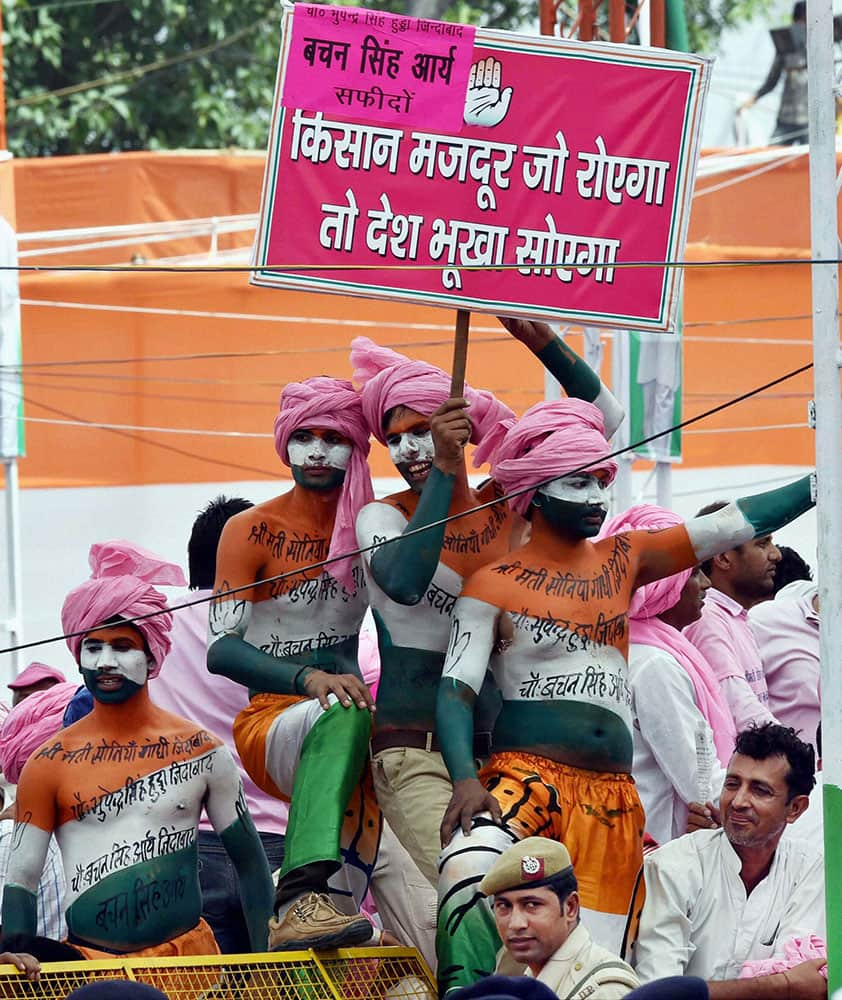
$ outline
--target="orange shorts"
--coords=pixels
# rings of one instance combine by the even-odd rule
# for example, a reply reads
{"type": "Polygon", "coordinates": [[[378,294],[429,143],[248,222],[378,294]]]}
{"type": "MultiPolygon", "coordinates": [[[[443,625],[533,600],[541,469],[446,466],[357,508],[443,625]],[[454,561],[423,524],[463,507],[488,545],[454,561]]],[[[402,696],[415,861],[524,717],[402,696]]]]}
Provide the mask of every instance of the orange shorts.
{"type": "Polygon", "coordinates": [[[221,954],[218,945],[210,927],[204,919],[201,918],[195,927],[165,942],[133,952],[116,955],[114,953],[76,944],[72,945],[89,960],[100,959],[111,959],[120,957],[147,958],[196,956],[221,954]]]}
{"type": "Polygon", "coordinates": [[[544,836],[564,843],[571,855],[583,908],[608,914],[627,914],[641,867],[644,824],[644,811],[631,775],[592,771],[570,767],[540,756],[518,752],[500,752],[493,755],[479,777],[500,804],[504,823],[521,839],[532,836],[544,836]]]}

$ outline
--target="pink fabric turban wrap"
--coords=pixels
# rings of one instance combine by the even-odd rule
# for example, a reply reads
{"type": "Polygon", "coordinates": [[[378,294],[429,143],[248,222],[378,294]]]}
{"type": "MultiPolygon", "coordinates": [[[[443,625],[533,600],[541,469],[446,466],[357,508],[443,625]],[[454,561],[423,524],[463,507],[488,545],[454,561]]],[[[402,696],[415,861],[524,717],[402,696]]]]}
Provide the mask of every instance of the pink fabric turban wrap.
{"type": "MultiPolygon", "coordinates": [[[[603,414],[594,404],[573,398],[539,403],[527,410],[519,420],[507,422],[489,437],[478,452],[491,455],[491,473],[507,493],[587,467],[587,472],[604,471],[612,481],[617,471],[617,463],[605,457],[612,451],[605,437],[603,414]]],[[[512,499],[511,506],[519,514],[524,515],[534,494],[534,488],[512,499]]]]}
{"type": "MultiPolygon", "coordinates": [[[[692,573],[692,568],[637,588],[630,603],[630,639],[632,643],[661,648],[672,655],[689,676],[693,684],[697,706],[711,727],[719,760],[725,766],[734,751],[736,731],[732,715],[712,669],[705,657],[682,633],[656,617],[678,604],[683,589],[692,573]]],[[[640,504],[608,520],[603,526],[601,538],[632,530],[658,530],[684,523],[683,519],[673,512],[654,505],[640,504]]]]}
{"type": "MultiPolygon", "coordinates": [[[[337,507],[328,559],[356,549],[355,520],[361,508],[375,498],[367,458],[370,448],[369,431],[358,395],[350,381],[321,376],[295,383],[288,383],[281,393],[279,414],[275,417],[274,428],[275,448],[282,461],[289,466],[287,447],[291,433],[301,428],[323,428],[337,431],[349,439],[353,446],[337,507]]],[[[328,564],[326,570],[349,591],[353,589],[353,558],[328,564]]]]}
{"type": "MultiPolygon", "coordinates": [[[[116,540],[93,544],[88,555],[93,577],[69,593],[64,602],[61,615],[63,628],[66,633],[92,630],[114,616],[129,618],[154,612],[163,612],[133,624],[143,635],[154,662],[148,673],[150,678],[156,677],[171,646],[169,634],[172,627],[172,613],[165,611],[168,599],[151,585],[186,586],[186,581],[181,568],[128,541],[116,540]]],[[[76,635],[65,641],[78,664],[79,652],[84,635],[76,635]]]]}
{"type": "Polygon", "coordinates": [[[0,727],[0,768],[9,782],[17,784],[23,766],[34,751],[62,728],[63,716],[69,702],[79,687],[78,683],[62,682],[46,690],[31,694],[11,710],[0,727]]]}
{"type": "MultiPolygon", "coordinates": [[[[353,369],[353,380],[361,389],[362,409],[371,434],[382,444],[386,444],[382,420],[388,411],[397,406],[406,406],[428,417],[451,396],[451,378],[440,369],[427,363],[410,359],[390,349],[378,345],[366,337],[357,337],[352,341],[350,358],[353,369]]],[[[465,386],[464,395],[470,405],[468,413],[472,426],[471,442],[477,446],[502,421],[514,419],[514,413],[490,392],[465,386]]],[[[476,468],[480,463],[475,452],[473,463],[476,468]]]]}

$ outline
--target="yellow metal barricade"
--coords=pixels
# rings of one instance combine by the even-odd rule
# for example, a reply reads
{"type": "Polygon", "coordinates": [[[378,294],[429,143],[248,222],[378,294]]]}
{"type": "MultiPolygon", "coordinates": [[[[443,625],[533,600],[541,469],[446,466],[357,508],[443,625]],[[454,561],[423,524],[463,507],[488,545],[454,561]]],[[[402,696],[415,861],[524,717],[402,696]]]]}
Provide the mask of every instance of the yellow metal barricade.
{"type": "Polygon", "coordinates": [[[161,990],[171,1000],[368,1000],[436,1000],[435,984],[429,969],[415,949],[397,947],[348,949],[318,953],[308,951],[262,954],[146,959],[121,958],[82,962],[43,963],[39,982],[30,982],[12,966],[0,964],[0,1000],[64,1000],[72,991],[90,983],[112,978],[142,982],[161,990]]]}

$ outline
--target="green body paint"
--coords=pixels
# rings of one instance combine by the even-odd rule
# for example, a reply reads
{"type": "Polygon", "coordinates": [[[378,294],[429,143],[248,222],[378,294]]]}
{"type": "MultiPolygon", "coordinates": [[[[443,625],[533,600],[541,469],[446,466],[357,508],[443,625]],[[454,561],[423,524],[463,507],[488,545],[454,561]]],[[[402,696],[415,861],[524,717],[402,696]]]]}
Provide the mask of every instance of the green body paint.
{"type": "Polygon", "coordinates": [[[264,652],[237,635],[228,634],[221,637],[209,647],[207,659],[208,668],[211,673],[225,676],[249,688],[250,693],[303,694],[301,690],[295,688],[295,679],[303,667],[307,666],[331,673],[351,674],[361,677],[357,660],[358,637],[354,636],[333,646],[302,653],[293,657],[276,657],[264,652]]]}
{"type": "Polygon", "coordinates": [[[130,952],[157,945],[192,929],[199,921],[202,910],[202,900],[198,877],[198,854],[196,844],[153,860],[135,865],[104,878],[74,901],[65,914],[71,937],[86,945],[118,952],[130,952]]]}
{"type": "MultiPolygon", "coordinates": [[[[404,605],[415,605],[421,600],[437,569],[444,537],[446,524],[442,523],[434,528],[393,541],[376,551],[370,561],[371,574],[378,585],[393,601],[404,605]]],[[[448,515],[456,476],[445,474],[433,465],[430,470],[414,514],[404,531],[408,532],[443,520],[448,515]]]]}
{"type": "Polygon", "coordinates": [[[811,482],[812,476],[808,475],[788,485],[760,494],[738,499],[736,503],[754,530],[756,537],[761,537],[779,529],[810,509],[816,504],[811,495],[811,482]]]}
{"type": "Polygon", "coordinates": [[[37,933],[37,898],[35,894],[17,885],[6,885],[3,890],[2,907],[2,930],[4,938],[18,933],[33,936],[37,933]]]}
{"type": "Polygon", "coordinates": [[[273,890],[271,872],[261,842],[250,815],[244,806],[242,817],[234,822],[221,833],[220,838],[237,872],[241,902],[246,921],[252,952],[265,952],[268,946],[268,921],[273,911],[273,890]]]}
{"type": "MultiPolygon", "coordinates": [[[[426,732],[436,732],[436,698],[445,658],[444,652],[434,651],[394,645],[389,631],[379,613],[375,610],[373,616],[377,627],[381,664],[381,673],[377,694],[377,712],[374,720],[378,732],[388,729],[415,729],[426,732]]],[[[474,710],[474,727],[476,732],[490,733],[500,708],[500,696],[489,672],[477,698],[474,710]]]]}
{"type": "Polygon", "coordinates": [[[436,709],[436,719],[437,733],[442,754],[453,782],[477,777],[473,748],[474,724],[474,704],[477,697],[470,687],[458,680],[442,681],[439,688],[436,709]]]}
{"type": "Polygon", "coordinates": [[[600,393],[602,386],[599,376],[580,358],[568,347],[555,337],[551,342],[535,354],[546,369],[562,386],[569,397],[581,399],[592,403],[600,393]]]}

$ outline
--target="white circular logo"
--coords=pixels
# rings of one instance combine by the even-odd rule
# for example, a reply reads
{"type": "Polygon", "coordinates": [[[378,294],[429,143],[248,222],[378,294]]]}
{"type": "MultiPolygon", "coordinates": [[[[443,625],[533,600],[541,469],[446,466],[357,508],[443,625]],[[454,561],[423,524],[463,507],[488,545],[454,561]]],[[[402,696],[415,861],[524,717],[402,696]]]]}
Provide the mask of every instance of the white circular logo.
{"type": "Polygon", "coordinates": [[[541,862],[538,858],[531,856],[525,856],[522,860],[522,871],[525,876],[532,876],[538,874],[541,868],[541,862]]]}

